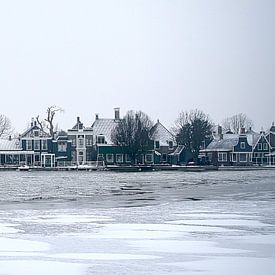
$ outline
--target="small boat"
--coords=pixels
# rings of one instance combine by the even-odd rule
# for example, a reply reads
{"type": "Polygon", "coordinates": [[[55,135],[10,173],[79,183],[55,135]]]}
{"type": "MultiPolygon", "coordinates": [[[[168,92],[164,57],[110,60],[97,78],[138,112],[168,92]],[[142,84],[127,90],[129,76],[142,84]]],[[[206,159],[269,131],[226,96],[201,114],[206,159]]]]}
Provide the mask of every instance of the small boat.
{"type": "Polygon", "coordinates": [[[21,165],[23,166],[19,166],[17,170],[20,171],[29,171],[30,169],[31,168],[27,165],[21,165]]]}

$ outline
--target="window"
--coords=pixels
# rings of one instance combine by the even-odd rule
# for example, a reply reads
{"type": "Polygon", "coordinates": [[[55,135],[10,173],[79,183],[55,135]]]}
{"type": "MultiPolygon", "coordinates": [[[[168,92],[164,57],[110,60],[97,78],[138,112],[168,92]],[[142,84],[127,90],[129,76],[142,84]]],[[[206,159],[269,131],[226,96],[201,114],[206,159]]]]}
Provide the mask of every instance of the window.
{"type": "Polygon", "coordinates": [[[58,142],[58,152],[66,152],[67,150],[67,143],[65,142],[58,142]]]}
{"type": "Polygon", "coordinates": [[[76,146],[76,139],[72,139],[72,146],[76,146]]]}
{"type": "Polygon", "coordinates": [[[105,142],[105,137],[102,135],[98,136],[97,137],[97,143],[100,144],[104,144],[105,142]]]}
{"type": "Polygon", "coordinates": [[[169,143],[169,149],[173,149],[173,141],[169,141],[168,145],[169,143]]]}
{"type": "Polygon", "coordinates": [[[110,163],[113,163],[113,154],[106,154],[106,161],[110,163]]]}
{"type": "Polygon", "coordinates": [[[245,153],[240,153],[239,158],[240,158],[240,162],[246,162],[247,160],[247,154],[245,153]]]}
{"type": "Polygon", "coordinates": [[[126,162],[131,162],[131,156],[128,154],[124,155],[126,156],[126,162]]]}
{"type": "Polygon", "coordinates": [[[42,148],[42,150],[47,150],[47,140],[41,140],[42,148]]]}
{"type": "Polygon", "coordinates": [[[150,163],[154,162],[153,161],[153,155],[151,154],[146,154],[145,157],[145,162],[150,163]]]}
{"type": "Polygon", "coordinates": [[[236,162],[237,160],[237,154],[236,153],[232,153],[232,162],[236,162]]]}
{"type": "Polygon", "coordinates": [[[122,163],[123,161],[123,155],[121,154],[116,154],[116,162],[118,163],[122,163]]]}
{"type": "Polygon", "coordinates": [[[93,144],[92,136],[86,136],[86,145],[88,146],[92,146],[93,145],[92,142],[93,144]]]}
{"type": "Polygon", "coordinates": [[[160,148],[160,142],[159,141],[155,141],[155,148],[158,149],[160,148]]]}
{"type": "Polygon", "coordinates": [[[79,148],[83,148],[84,146],[84,140],[81,136],[78,140],[78,146],[79,148]]]}
{"type": "Polygon", "coordinates": [[[258,146],[258,150],[261,151],[262,149],[262,143],[259,143],[258,146]]]}
{"type": "Polygon", "coordinates": [[[39,162],[40,160],[40,154],[38,153],[39,154],[35,154],[35,162],[39,162]]]}
{"type": "Polygon", "coordinates": [[[243,149],[245,149],[245,142],[241,142],[240,144],[240,148],[243,149]]]}
{"type": "Polygon", "coordinates": [[[39,136],[39,130],[34,130],[34,136],[37,137],[39,136]]]}
{"type": "Polygon", "coordinates": [[[26,140],[26,150],[32,150],[32,140],[26,140]]]}
{"type": "Polygon", "coordinates": [[[34,140],[34,150],[40,150],[40,140],[34,140]]]}
{"type": "Polygon", "coordinates": [[[263,150],[267,151],[268,149],[268,145],[269,144],[265,143],[263,145],[263,150]]]}
{"type": "Polygon", "coordinates": [[[167,154],[163,154],[162,157],[162,161],[165,162],[167,161],[167,154]]]}
{"type": "Polygon", "coordinates": [[[226,162],[227,160],[227,153],[218,153],[218,161],[221,162],[226,162]]]}

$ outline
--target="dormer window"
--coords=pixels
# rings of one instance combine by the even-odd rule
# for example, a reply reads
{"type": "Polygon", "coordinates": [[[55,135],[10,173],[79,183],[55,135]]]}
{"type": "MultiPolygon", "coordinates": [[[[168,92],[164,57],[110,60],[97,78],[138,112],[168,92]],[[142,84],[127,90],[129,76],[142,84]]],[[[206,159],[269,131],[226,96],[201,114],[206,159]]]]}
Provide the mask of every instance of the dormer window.
{"type": "Polygon", "coordinates": [[[168,145],[169,143],[169,149],[173,149],[173,141],[169,141],[168,145]]]}
{"type": "Polygon", "coordinates": [[[35,137],[38,137],[39,135],[39,130],[34,130],[34,132],[33,132],[35,137]]]}
{"type": "Polygon", "coordinates": [[[155,148],[158,149],[160,148],[160,142],[159,141],[155,141],[155,148]]]}
{"type": "Polygon", "coordinates": [[[263,145],[263,150],[267,151],[268,149],[268,145],[269,144],[265,143],[263,145]]]}
{"type": "Polygon", "coordinates": [[[97,135],[97,143],[100,144],[105,144],[105,137],[103,135],[99,135],[98,137],[97,135]]]}
{"type": "Polygon", "coordinates": [[[245,142],[241,142],[240,144],[240,148],[243,149],[245,149],[245,142]]]}

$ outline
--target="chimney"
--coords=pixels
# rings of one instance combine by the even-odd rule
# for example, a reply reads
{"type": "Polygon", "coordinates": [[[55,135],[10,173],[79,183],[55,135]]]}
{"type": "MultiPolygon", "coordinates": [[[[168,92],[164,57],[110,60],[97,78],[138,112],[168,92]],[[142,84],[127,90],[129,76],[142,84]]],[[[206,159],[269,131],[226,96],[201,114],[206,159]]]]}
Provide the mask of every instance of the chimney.
{"type": "Polygon", "coordinates": [[[10,142],[12,139],[11,134],[8,139],[10,142]]]}
{"type": "Polygon", "coordinates": [[[223,139],[222,127],[219,125],[218,126],[218,135],[220,139],[223,139]]]}
{"type": "Polygon", "coordinates": [[[31,127],[35,126],[34,125],[34,118],[32,118],[31,121],[31,127]]]}
{"type": "Polygon", "coordinates": [[[97,112],[95,115],[95,120],[98,120],[99,118],[99,114],[97,112]]]}
{"type": "Polygon", "coordinates": [[[77,124],[81,123],[80,122],[80,117],[78,115],[77,120],[77,124]]]}
{"type": "Polygon", "coordinates": [[[218,126],[218,135],[221,135],[222,133],[222,128],[219,124],[218,126]]]}
{"type": "Polygon", "coordinates": [[[119,120],[120,118],[120,108],[114,108],[114,110],[115,120],[119,120]]]}

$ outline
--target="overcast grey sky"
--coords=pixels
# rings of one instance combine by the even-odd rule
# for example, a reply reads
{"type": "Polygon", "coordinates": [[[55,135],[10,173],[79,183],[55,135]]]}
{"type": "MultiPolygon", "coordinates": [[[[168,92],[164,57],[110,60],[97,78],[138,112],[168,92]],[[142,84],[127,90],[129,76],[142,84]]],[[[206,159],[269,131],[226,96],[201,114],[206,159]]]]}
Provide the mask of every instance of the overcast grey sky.
{"type": "Polygon", "coordinates": [[[46,107],[55,104],[64,108],[66,112],[58,116],[59,126],[65,130],[73,125],[78,114],[86,125],[91,125],[94,119],[94,113],[98,113],[102,117],[113,117],[113,107],[121,107],[122,116],[129,109],[142,110],[149,114],[154,121],[158,118],[168,127],[172,126],[180,111],[198,108],[209,114],[217,124],[227,116],[243,112],[253,119],[257,130],[270,126],[275,117],[275,0],[245,1],[197,0],[135,1],[88,1],[52,0],[42,1],[0,0],[0,112],[9,117],[17,131],[22,131],[31,117],[45,112],[46,107]]]}

